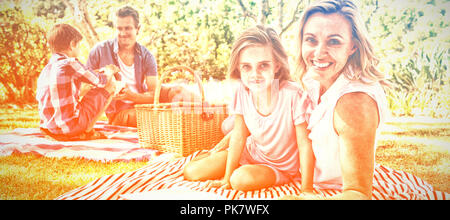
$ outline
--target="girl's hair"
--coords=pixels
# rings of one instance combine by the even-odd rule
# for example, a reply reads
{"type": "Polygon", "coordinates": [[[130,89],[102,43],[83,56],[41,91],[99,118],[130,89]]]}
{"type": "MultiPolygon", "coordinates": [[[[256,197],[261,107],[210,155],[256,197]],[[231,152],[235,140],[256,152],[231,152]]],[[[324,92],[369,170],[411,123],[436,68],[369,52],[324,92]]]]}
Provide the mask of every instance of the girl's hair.
{"type": "Polygon", "coordinates": [[[291,80],[287,54],[284,49],[281,43],[280,37],[273,28],[257,25],[257,26],[250,28],[245,31],[240,36],[235,42],[233,46],[230,60],[229,71],[230,78],[235,79],[240,79],[241,75],[239,70],[239,66],[240,54],[242,50],[248,47],[255,46],[270,46],[272,49],[272,54],[279,68],[274,78],[279,80],[281,82],[285,80],[291,80]]]}
{"type": "Polygon", "coordinates": [[[55,53],[61,52],[66,50],[70,48],[70,43],[73,41],[77,43],[83,39],[83,38],[79,31],[70,25],[68,24],[57,24],[52,27],[52,28],[47,34],[47,41],[50,47],[52,52],[55,53]]]}
{"type": "Polygon", "coordinates": [[[297,72],[299,72],[299,78],[302,79],[306,72],[306,65],[302,56],[302,51],[303,33],[304,27],[308,19],[315,13],[330,14],[337,13],[343,16],[350,23],[352,31],[352,40],[357,49],[349,58],[345,67],[344,68],[343,73],[349,80],[360,80],[367,83],[379,81],[383,83],[384,78],[384,74],[378,71],[376,67],[380,61],[375,56],[372,45],[369,39],[367,31],[356,6],[351,0],[327,0],[325,1],[321,1],[309,7],[304,13],[300,21],[299,35],[299,47],[297,61],[297,72]]]}

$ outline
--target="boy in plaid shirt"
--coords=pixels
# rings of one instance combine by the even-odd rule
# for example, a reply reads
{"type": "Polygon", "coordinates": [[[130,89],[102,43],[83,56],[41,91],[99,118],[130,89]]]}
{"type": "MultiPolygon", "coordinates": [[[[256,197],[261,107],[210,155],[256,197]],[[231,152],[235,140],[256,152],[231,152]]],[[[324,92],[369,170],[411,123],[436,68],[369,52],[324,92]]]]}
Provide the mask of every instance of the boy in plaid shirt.
{"type": "Polygon", "coordinates": [[[52,28],[48,34],[47,39],[53,53],[49,62],[42,71],[38,79],[36,99],[39,103],[40,127],[43,132],[56,140],[69,141],[105,138],[105,136],[93,129],[95,123],[109,104],[116,90],[114,74],[120,70],[113,64],[102,69],[97,73],[90,71],[81,63],[76,58],[79,54],[79,44],[82,39],[82,35],[73,27],[67,24],[57,24],[52,28]],[[94,85],[88,92],[81,98],[80,90],[82,82],[94,85]]]}

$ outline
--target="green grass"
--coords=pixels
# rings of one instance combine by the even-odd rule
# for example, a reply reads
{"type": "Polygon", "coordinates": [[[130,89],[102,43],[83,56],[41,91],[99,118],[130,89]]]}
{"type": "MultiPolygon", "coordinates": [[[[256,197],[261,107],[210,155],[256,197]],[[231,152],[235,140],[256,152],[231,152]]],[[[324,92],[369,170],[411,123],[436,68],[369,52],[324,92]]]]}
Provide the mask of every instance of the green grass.
{"type": "MultiPolygon", "coordinates": [[[[0,200],[23,199],[53,199],[66,192],[106,175],[131,171],[146,165],[149,162],[114,162],[106,163],[90,161],[81,159],[59,158],[50,158],[29,154],[15,154],[0,157],[0,200]]],[[[450,192],[450,120],[445,121],[413,118],[396,118],[387,123],[380,135],[377,145],[376,162],[394,169],[403,170],[413,174],[432,184],[435,190],[450,192]]],[[[39,117],[35,106],[18,107],[11,105],[2,105],[0,109],[0,133],[8,131],[18,127],[37,127],[39,123],[39,117]]]]}
{"type": "Polygon", "coordinates": [[[39,127],[39,115],[37,109],[37,105],[18,106],[11,104],[6,105],[0,105],[0,132],[8,131],[17,128],[24,128],[39,127]]]}
{"type": "Polygon", "coordinates": [[[408,118],[397,118],[397,119],[386,123],[379,137],[376,158],[376,162],[398,170],[402,170],[413,174],[432,184],[435,190],[450,192],[450,121],[446,120],[419,118],[414,119],[408,118]]]}
{"type": "Polygon", "coordinates": [[[147,162],[115,162],[105,163],[90,161],[82,159],[74,159],[66,158],[60,159],[44,157],[32,154],[14,154],[10,156],[0,157],[0,200],[32,200],[53,199],[64,193],[90,182],[103,176],[118,173],[126,172],[135,170],[147,164],[147,162]]]}

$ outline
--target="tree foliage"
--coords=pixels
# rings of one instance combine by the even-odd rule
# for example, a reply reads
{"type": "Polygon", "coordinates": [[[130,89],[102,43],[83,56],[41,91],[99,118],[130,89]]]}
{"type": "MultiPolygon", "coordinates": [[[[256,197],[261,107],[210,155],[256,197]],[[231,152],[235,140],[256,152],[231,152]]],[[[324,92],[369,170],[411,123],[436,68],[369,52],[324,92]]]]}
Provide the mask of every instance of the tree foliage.
{"type": "Polygon", "coordinates": [[[409,116],[422,115],[437,117],[450,117],[450,76],[449,72],[450,50],[450,1],[442,0],[422,1],[418,0],[406,1],[393,0],[387,1],[368,1],[372,4],[363,4],[370,13],[366,23],[374,41],[378,55],[381,60],[380,67],[386,74],[392,85],[387,91],[389,105],[394,115],[405,115],[409,116]]]}
{"type": "Polygon", "coordinates": [[[2,45],[0,52],[0,83],[3,88],[2,97],[5,101],[13,102],[26,103],[33,102],[36,88],[36,84],[37,78],[41,70],[48,60],[49,51],[46,45],[45,32],[39,25],[31,22],[22,12],[19,8],[13,8],[0,11],[0,45],[2,45]]]}
{"type": "MultiPolygon", "coordinates": [[[[55,23],[63,22],[72,24],[81,30],[86,40],[83,45],[81,61],[85,61],[92,45],[97,41],[115,38],[112,16],[117,9],[126,4],[131,5],[140,12],[141,27],[138,37],[138,42],[144,45],[155,55],[160,73],[174,65],[186,65],[202,72],[204,78],[225,79],[232,45],[237,36],[245,29],[256,24],[266,24],[275,28],[282,36],[283,43],[291,59],[291,64],[297,52],[297,22],[304,8],[315,0],[251,0],[247,1],[233,0],[118,0],[114,1],[102,0],[9,0],[18,7],[8,13],[20,18],[21,11],[31,7],[32,18],[28,17],[24,20],[13,19],[7,22],[2,21],[2,36],[9,35],[1,44],[12,45],[16,42],[17,47],[29,52],[17,53],[18,59],[43,61],[42,55],[50,52],[43,46],[23,44],[24,37],[42,39],[42,32],[30,32],[11,35],[6,28],[15,23],[36,29],[47,30],[55,23]],[[27,2],[27,7],[22,7],[27,2]]],[[[425,86],[417,92],[434,91],[433,94],[448,94],[449,74],[448,66],[450,50],[450,0],[362,0],[354,2],[359,6],[370,35],[374,41],[376,53],[380,59],[380,70],[384,72],[393,84],[393,89],[388,92],[392,103],[396,102],[394,97],[404,97],[408,92],[416,91],[418,87],[425,86]]],[[[40,70],[43,64],[37,61],[31,66],[23,66],[18,63],[7,62],[6,55],[1,55],[1,75],[10,77],[3,87],[15,85],[23,85],[21,80],[11,78],[23,75],[12,68],[40,70]]],[[[435,101],[444,106],[450,106],[448,99],[435,101]]],[[[13,100],[18,98],[9,92],[7,98],[13,100]]],[[[6,6],[0,8],[3,14],[7,13],[6,6]]],[[[36,75],[31,75],[27,82],[32,82],[36,75]]],[[[392,104],[390,108],[402,108],[392,104]]],[[[6,49],[1,52],[6,53],[6,49]]]]}

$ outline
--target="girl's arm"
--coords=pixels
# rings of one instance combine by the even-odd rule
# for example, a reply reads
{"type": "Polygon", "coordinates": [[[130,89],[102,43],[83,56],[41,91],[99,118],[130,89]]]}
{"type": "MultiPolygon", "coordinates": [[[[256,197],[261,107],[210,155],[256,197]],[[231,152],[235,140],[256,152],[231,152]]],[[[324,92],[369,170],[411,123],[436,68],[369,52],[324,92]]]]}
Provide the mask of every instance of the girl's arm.
{"type": "Polygon", "coordinates": [[[227,160],[225,172],[224,177],[218,184],[211,184],[214,186],[220,185],[224,188],[229,188],[231,187],[230,183],[230,179],[233,172],[239,165],[239,161],[243,150],[246,143],[247,138],[250,134],[246,126],[242,115],[235,115],[235,121],[233,131],[232,130],[229,143],[230,145],[228,149],[227,160]]]}
{"type": "Polygon", "coordinates": [[[343,96],[337,103],[334,113],[334,127],[339,137],[340,155],[341,166],[343,182],[343,192],[333,197],[336,199],[371,199],[375,157],[375,142],[376,132],[379,122],[379,118],[377,104],[371,97],[364,93],[350,93],[343,96]]]}
{"type": "Polygon", "coordinates": [[[214,148],[209,151],[210,153],[214,153],[222,151],[228,149],[231,135],[232,133],[232,131],[229,132],[229,133],[225,135],[225,136],[214,148]]]}
{"type": "Polygon", "coordinates": [[[300,165],[302,188],[302,192],[313,192],[313,179],[314,175],[315,157],[312,148],[311,140],[308,138],[309,132],[307,129],[307,124],[306,122],[296,126],[296,133],[297,141],[299,152],[300,165]]]}

